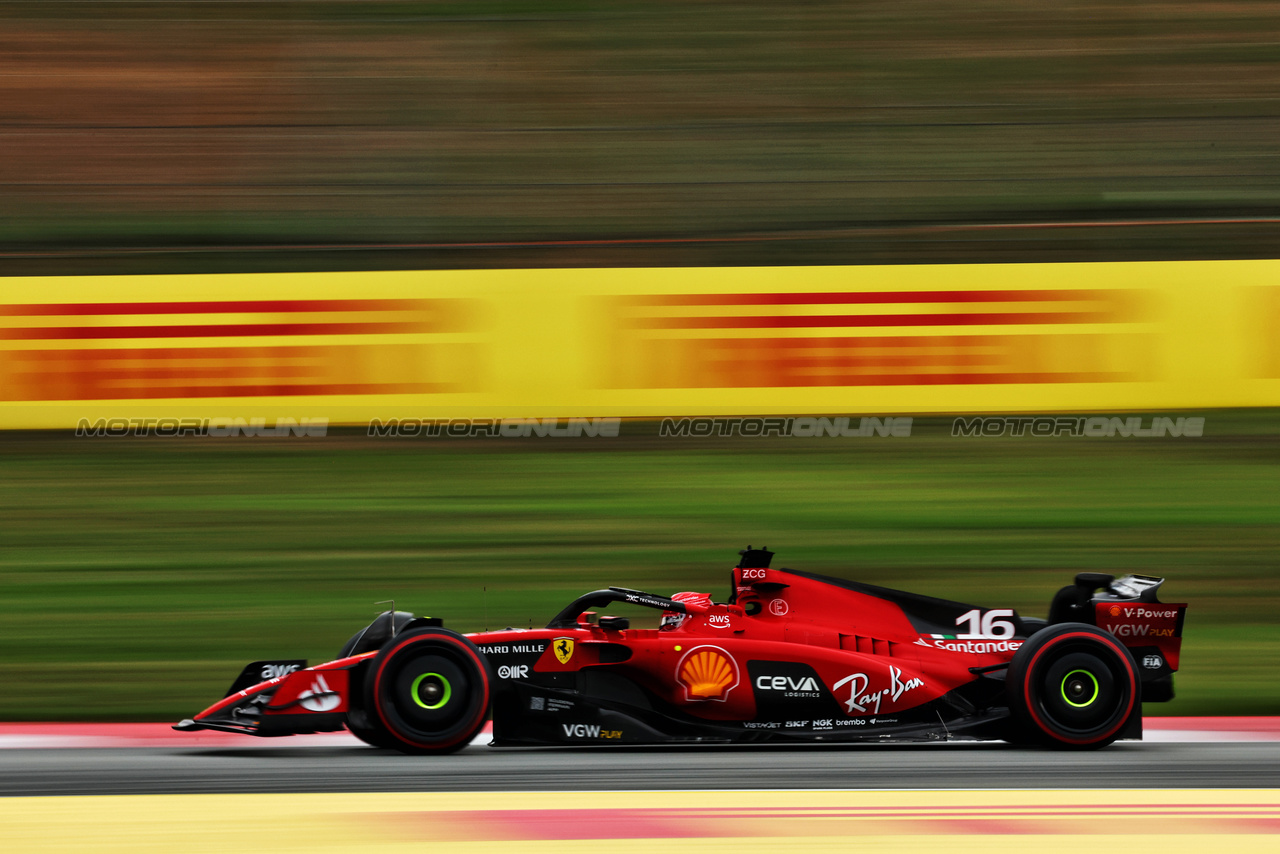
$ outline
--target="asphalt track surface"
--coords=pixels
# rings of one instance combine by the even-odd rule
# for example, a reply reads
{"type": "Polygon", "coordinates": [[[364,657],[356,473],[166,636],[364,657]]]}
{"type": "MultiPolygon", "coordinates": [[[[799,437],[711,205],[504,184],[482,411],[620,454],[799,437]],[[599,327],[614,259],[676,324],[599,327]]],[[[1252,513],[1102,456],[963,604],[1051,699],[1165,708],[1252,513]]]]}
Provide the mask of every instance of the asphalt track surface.
{"type": "Polygon", "coordinates": [[[491,748],[477,744],[449,757],[413,757],[356,745],[291,746],[284,741],[248,742],[242,746],[0,750],[0,795],[156,794],[161,793],[529,791],[795,789],[1003,789],[1280,787],[1280,742],[1127,742],[1094,752],[1065,752],[982,743],[862,746],[627,748],[491,748]]]}

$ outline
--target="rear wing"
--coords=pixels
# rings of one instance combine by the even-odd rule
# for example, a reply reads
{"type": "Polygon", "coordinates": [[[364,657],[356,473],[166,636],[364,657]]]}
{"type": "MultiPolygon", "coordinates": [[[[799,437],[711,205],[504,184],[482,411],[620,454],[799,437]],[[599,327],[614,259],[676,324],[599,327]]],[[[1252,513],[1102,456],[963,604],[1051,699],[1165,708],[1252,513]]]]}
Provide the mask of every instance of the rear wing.
{"type": "Polygon", "coordinates": [[[1133,652],[1139,666],[1144,670],[1166,670],[1172,672],[1178,670],[1182,634],[1187,604],[1167,604],[1149,601],[1126,601],[1097,597],[1094,601],[1095,622],[1098,627],[1112,634],[1133,652]],[[1152,655],[1160,657],[1164,661],[1157,661],[1152,655]]]}
{"type": "Polygon", "coordinates": [[[1134,659],[1143,684],[1143,702],[1166,702],[1174,697],[1172,674],[1178,670],[1186,605],[1160,603],[1157,594],[1165,579],[1138,575],[1131,575],[1116,579],[1105,576],[1105,588],[1090,598],[1089,614],[1095,625],[1113,635],[1128,648],[1134,659]]]}

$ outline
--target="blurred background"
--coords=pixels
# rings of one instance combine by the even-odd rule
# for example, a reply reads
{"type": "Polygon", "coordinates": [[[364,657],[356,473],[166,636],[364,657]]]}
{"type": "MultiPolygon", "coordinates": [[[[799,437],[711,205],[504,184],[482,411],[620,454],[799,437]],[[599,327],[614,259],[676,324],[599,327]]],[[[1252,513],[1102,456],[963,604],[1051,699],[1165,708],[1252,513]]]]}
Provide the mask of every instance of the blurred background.
{"type": "MultiPolygon", "coordinates": [[[[1280,227],[1280,8],[1273,3],[823,2],[48,2],[0,2],[0,276],[396,269],[1276,258],[1280,227]]],[[[388,600],[462,630],[543,623],[574,594],[608,584],[723,594],[738,548],[767,543],[783,565],[1042,615],[1053,592],[1081,570],[1168,575],[1165,601],[1191,603],[1177,700],[1147,713],[1280,714],[1280,594],[1273,565],[1280,536],[1280,413],[1208,412],[1204,439],[952,441],[944,423],[921,420],[909,442],[713,440],[672,443],[637,434],[606,441],[385,441],[342,432],[310,440],[74,439],[53,433],[0,435],[0,719],[151,720],[186,717],[220,694],[246,661],[267,657],[327,659],[388,600]]],[[[38,283],[0,284],[15,299],[38,283]]]]}
{"type": "Polygon", "coordinates": [[[0,7],[0,272],[132,272],[460,266],[538,266],[1106,260],[1271,257],[1280,233],[1280,8],[1269,2],[938,2],[934,0],[779,3],[551,0],[228,2],[5,2],[0,7]]]}

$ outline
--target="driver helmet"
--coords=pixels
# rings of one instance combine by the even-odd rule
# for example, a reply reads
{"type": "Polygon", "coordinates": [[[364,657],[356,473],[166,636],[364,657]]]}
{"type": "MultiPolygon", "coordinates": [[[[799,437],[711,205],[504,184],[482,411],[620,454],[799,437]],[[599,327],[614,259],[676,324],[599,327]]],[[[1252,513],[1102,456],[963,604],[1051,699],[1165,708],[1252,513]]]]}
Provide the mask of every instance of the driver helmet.
{"type": "MultiPolygon", "coordinates": [[[[694,592],[680,592],[669,597],[675,602],[695,604],[710,607],[713,602],[709,594],[694,592]]],[[[660,629],[669,630],[681,626],[688,614],[672,611],[664,611],[660,623],[660,629]]]]}

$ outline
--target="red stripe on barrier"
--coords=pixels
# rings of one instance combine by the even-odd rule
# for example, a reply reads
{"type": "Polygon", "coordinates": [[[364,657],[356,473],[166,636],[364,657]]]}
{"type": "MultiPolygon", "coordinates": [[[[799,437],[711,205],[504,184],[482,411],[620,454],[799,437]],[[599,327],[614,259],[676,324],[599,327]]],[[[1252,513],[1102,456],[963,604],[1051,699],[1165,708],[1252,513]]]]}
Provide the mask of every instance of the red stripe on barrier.
{"type": "Polygon", "coordinates": [[[312,299],[308,300],[258,300],[88,303],[18,304],[0,305],[0,316],[93,316],[228,313],[265,313],[383,311],[415,311],[433,308],[434,300],[406,299],[312,299]]]}
{"type": "Polygon", "coordinates": [[[1115,291],[1080,290],[932,290],[928,291],[900,291],[773,293],[688,294],[648,294],[621,298],[624,303],[655,306],[719,306],[732,305],[755,306],[790,305],[870,305],[948,303],[1031,302],[1097,300],[1111,300],[1115,291]]]}
{"type": "Polygon", "coordinates": [[[79,340],[220,337],[306,336],[329,335],[403,334],[436,331],[433,325],[425,322],[340,322],[332,323],[199,324],[195,325],[123,326],[17,327],[0,328],[0,340],[79,340]]]}
{"type": "Polygon", "coordinates": [[[1186,717],[1148,717],[1144,719],[1144,729],[1150,731],[1243,732],[1262,733],[1280,736],[1280,716],[1203,717],[1198,715],[1186,717]]]}
{"type": "Polygon", "coordinates": [[[995,312],[862,315],[754,316],[750,315],[685,317],[681,316],[643,317],[630,320],[629,325],[643,328],[666,329],[787,329],[832,327],[839,328],[929,327],[938,326],[1075,324],[1106,323],[1116,319],[1111,312],[1044,311],[1040,312],[995,312]]]}

